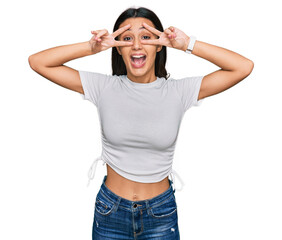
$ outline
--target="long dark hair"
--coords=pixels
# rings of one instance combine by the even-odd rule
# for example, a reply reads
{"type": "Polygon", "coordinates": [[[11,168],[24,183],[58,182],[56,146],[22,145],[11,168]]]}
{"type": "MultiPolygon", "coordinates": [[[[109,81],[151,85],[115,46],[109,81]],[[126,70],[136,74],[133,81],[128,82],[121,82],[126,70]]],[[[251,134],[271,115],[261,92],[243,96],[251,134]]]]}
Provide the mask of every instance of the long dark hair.
{"type": "MultiPolygon", "coordinates": [[[[113,29],[113,32],[120,28],[119,27],[126,19],[131,18],[141,17],[149,19],[154,25],[155,28],[163,32],[163,27],[159,19],[156,14],[152,11],[146,8],[142,7],[138,8],[129,8],[124,11],[117,19],[113,29]]],[[[170,76],[168,75],[165,67],[166,61],[167,52],[166,50],[166,46],[162,46],[162,50],[156,53],[155,64],[155,75],[158,77],[163,77],[167,79],[170,76]]],[[[126,67],[121,55],[120,56],[116,48],[116,47],[112,47],[112,75],[126,75],[127,73],[126,67]]],[[[118,37],[116,37],[115,40],[118,40],[118,37]]]]}

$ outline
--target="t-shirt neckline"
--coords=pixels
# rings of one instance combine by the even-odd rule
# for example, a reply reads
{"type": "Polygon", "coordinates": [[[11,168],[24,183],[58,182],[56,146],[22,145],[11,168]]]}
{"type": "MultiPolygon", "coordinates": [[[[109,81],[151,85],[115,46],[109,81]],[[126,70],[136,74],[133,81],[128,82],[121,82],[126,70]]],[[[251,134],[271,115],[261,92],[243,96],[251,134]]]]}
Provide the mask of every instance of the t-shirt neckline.
{"type": "Polygon", "coordinates": [[[152,87],[159,83],[161,80],[161,78],[157,77],[157,79],[149,83],[141,83],[135,82],[131,80],[126,76],[128,75],[123,75],[125,76],[124,79],[130,84],[135,87],[145,88],[152,87]]]}

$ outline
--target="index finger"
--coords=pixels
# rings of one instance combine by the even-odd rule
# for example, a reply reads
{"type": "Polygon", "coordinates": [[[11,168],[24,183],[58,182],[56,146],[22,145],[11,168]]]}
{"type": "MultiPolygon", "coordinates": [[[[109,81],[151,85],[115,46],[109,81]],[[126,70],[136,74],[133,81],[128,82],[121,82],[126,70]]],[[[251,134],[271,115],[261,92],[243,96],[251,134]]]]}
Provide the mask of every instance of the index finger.
{"type": "Polygon", "coordinates": [[[154,28],[143,22],[143,26],[147,29],[153,33],[158,36],[160,36],[162,32],[154,28]]]}
{"type": "Polygon", "coordinates": [[[113,33],[112,36],[115,38],[116,37],[131,27],[131,24],[129,24],[125,26],[120,28],[113,33]]]}

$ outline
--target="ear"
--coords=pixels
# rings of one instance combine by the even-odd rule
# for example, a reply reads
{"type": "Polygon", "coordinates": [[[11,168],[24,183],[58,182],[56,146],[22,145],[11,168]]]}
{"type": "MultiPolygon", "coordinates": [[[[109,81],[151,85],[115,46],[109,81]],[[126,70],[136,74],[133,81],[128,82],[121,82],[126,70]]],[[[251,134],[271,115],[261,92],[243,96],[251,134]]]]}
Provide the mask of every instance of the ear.
{"type": "Polygon", "coordinates": [[[121,52],[118,46],[116,48],[119,54],[121,55],[121,52]]]}
{"type": "Polygon", "coordinates": [[[162,49],[162,45],[158,45],[157,48],[157,52],[160,52],[162,49]]]}

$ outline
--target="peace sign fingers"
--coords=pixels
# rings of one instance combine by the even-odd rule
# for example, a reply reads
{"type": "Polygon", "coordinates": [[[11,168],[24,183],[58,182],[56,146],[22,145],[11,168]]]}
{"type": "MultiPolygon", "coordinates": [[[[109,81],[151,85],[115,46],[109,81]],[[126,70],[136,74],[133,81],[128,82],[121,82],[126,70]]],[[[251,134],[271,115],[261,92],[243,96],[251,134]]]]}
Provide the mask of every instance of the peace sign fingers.
{"type": "Polygon", "coordinates": [[[125,31],[131,27],[131,24],[129,24],[125,26],[118,29],[113,33],[112,34],[113,37],[115,38],[125,31]]]}
{"type": "Polygon", "coordinates": [[[141,43],[147,45],[145,44],[152,45],[160,45],[160,40],[158,39],[154,39],[152,40],[141,40],[141,43]]]}
{"type": "Polygon", "coordinates": [[[160,45],[171,47],[171,44],[169,38],[167,38],[167,34],[156,29],[157,28],[152,27],[145,23],[143,23],[143,26],[149,31],[156,35],[157,35],[158,39],[144,40],[141,41],[141,43],[147,45],[145,44],[160,45]]]}
{"type": "Polygon", "coordinates": [[[152,27],[145,23],[143,23],[143,26],[150,31],[156,35],[160,37],[162,33],[162,32],[152,27]]]}
{"type": "Polygon", "coordinates": [[[133,42],[119,41],[115,41],[114,46],[132,46],[133,44],[133,42]]]}
{"type": "MultiPolygon", "coordinates": [[[[131,26],[131,24],[129,24],[125,26],[118,29],[114,32],[111,34],[113,38],[114,39],[125,31],[129,29],[131,26]]],[[[133,44],[132,42],[120,41],[118,41],[114,40],[114,46],[132,46],[133,44]]]]}
{"type": "Polygon", "coordinates": [[[187,49],[187,42],[189,42],[189,38],[184,32],[179,29],[175,27],[170,26],[170,27],[166,29],[162,32],[152,27],[145,23],[143,23],[143,25],[146,29],[155,34],[159,37],[158,39],[144,40],[141,41],[142,44],[162,45],[165,46],[170,47],[181,50],[185,50],[185,45],[187,49]]]}

